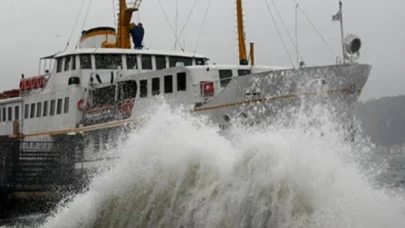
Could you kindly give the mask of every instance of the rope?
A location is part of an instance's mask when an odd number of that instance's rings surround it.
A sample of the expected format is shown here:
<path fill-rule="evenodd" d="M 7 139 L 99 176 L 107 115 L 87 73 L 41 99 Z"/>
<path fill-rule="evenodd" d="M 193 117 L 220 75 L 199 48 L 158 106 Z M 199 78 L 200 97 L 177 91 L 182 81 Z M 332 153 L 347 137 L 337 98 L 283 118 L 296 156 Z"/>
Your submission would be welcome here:
<path fill-rule="evenodd" d="M 176 10 L 175 25 L 175 39 L 176 37 L 175 44 L 175 48 L 174 48 L 176 52 L 177 46 L 177 41 L 178 35 L 177 37 L 178 23 L 178 16 L 179 12 L 178 8 L 179 0 L 177 0 L 176 3 Z"/>
<path fill-rule="evenodd" d="M 202 33 L 204 27 L 208 14 L 210 6 L 211 0 L 209 0 L 208 3 L 205 14 L 204 18 L 203 23 L 200 30 L 197 42 L 193 56 L 194 57 L 198 48 Z"/>
<path fill-rule="evenodd" d="M 82 27 L 82 32 L 85 26 L 86 21 L 90 10 L 91 6 L 93 0 L 90 0 L 88 9 L 87 10 L 86 14 Z"/>
<path fill-rule="evenodd" d="M 192 14 L 197 4 L 198 0 L 195 0 L 191 10 L 190 13 L 189 13 L 185 23 L 184 24 L 180 32 L 180 33 L 176 39 L 176 43 L 177 42 L 183 33 L 188 22 L 191 17 Z"/>
<path fill-rule="evenodd" d="M 84 4 L 86 1 L 87 0 L 83 0 L 83 1 L 78 14 L 75 21 L 74 25 L 71 31 L 71 33 L 69 37 L 68 41 L 66 45 L 65 50 L 65 52 L 68 47 L 74 32 L 74 30 L 78 22 L 78 20 L 82 11 Z"/>
<path fill-rule="evenodd" d="M 270 7 L 267 1 L 268 0 L 264 0 L 266 4 L 268 10 L 273 22 L 277 32 L 280 38 L 284 48 L 293 67 L 294 67 L 294 63 L 290 55 L 283 39 L 280 32 L 274 19 L 274 17 L 270 9 Z"/>
<path fill-rule="evenodd" d="M 113 22 L 115 29 L 116 27 L 116 17 L 115 13 L 116 15 L 115 4 L 115 0 L 112 0 L 112 4 L 113 14 Z"/>
<path fill-rule="evenodd" d="M 319 31 L 315 26 L 308 16 L 306 14 L 299 4 L 298 4 L 296 0 L 293 0 L 304 16 L 315 30 L 321 38 L 325 44 L 329 49 L 334 56 L 338 56 L 333 50 L 331 47 Z"/>
<path fill-rule="evenodd" d="M 279 17 L 284 29 L 286 32 L 292 44 L 294 45 L 295 43 L 293 40 L 293 39 L 286 26 L 280 14 L 276 5 L 275 4 L 274 0 L 271 0 L 274 7 Z M 299 56 L 302 61 L 303 59 L 299 52 L 297 51 L 299 50 L 296 50 L 298 55 Z M 297 39 L 296 42 L 298 42 Z"/>
<path fill-rule="evenodd" d="M 164 15 L 167 22 L 168 23 L 171 30 L 171 31 L 175 37 L 176 39 L 176 36 L 173 28 L 167 16 L 166 12 L 165 12 L 161 2 L 161 0 L 158 0 L 159 5 Z M 179 42 L 180 47 L 183 49 L 183 48 Z"/>

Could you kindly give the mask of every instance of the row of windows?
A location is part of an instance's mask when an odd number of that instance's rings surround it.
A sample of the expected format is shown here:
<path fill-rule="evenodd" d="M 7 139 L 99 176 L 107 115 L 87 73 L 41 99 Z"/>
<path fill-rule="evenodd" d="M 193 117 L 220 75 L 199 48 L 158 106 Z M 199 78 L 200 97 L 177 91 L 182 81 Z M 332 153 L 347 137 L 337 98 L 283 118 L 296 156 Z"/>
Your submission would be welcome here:
<path fill-rule="evenodd" d="M 222 69 L 224 70 L 219 70 L 220 86 L 222 87 L 226 87 L 231 80 L 232 76 L 233 78 L 233 74 L 232 70 L 228 69 Z M 243 76 L 248 75 L 252 72 L 248 69 L 238 69 L 237 73 L 238 75 L 236 76 Z"/>
<path fill-rule="evenodd" d="M 3 122 L 17 120 L 19 119 L 19 106 L 14 106 L 14 117 L 13 114 L 13 107 L 5 107 L 1 109 L 0 114 L 0 122 Z"/>
<path fill-rule="evenodd" d="M 69 112 L 69 97 L 65 97 L 63 103 L 63 99 L 54 99 L 50 101 L 50 105 L 49 106 L 49 101 L 39 102 L 37 103 L 25 104 L 24 114 L 24 118 L 26 119 L 31 118 L 38 118 L 42 117 L 51 116 L 62 114 L 62 110 L 65 114 Z M 50 109 L 47 107 L 50 106 Z"/>
<path fill-rule="evenodd" d="M 167 94 L 173 93 L 173 76 L 171 75 L 167 75 L 163 77 L 163 86 L 164 84 L 163 91 L 166 95 Z M 187 84 L 186 73 L 182 72 L 181 73 L 177 73 L 177 91 L 186 91 L 187 87 Z M 160 95 L 161 91 L 160 84 L 160 78 L 156 77 L 158 78 L 152 78 L 151 81 L 151 86 L 152 96 Z M 140 80 L 140 97 L 143 98 L 148 96 L 148 80 Z"/>
<path fill-rule="evenodd" d="M 95 57 L 95 69 L 116 69 L 120 66 L 123 67 L 123 60 L 122 55 L 118 54 L 96 54 Z M 149 70 L 153 69 L 152 59 L 152 55 L 124 55 L 125 59 L 126 59 L 127 69 L 138 69 L 138 65 L 141 67 L 139 69 Z M 59 58 L 57 61 L 57 72 L 67 71 L 76 69 L 76 60 L 75 55 L 71 56 L 67 56 L 63 58 Z M 177 63 L 181 63 L 185 66 L 191 66 L 193 63 L 193 58 L 181 57 L 172 57 L 168 57 L 169 63 L 169 67 L 175 67 Z M 92 69 L 92 63 L 90 54 L 84 54 L 79 55 L 80 69 Z M 156 69 L 158 70 L 166 68 L 166 56 L 162 56 L 156 55 L 155 60 Z M 195 59 L 197 65 L 204 65 L 205 63 L 204 59 Z M 138 56 L 140 56 L 140 65 L 138 62 Z"/>

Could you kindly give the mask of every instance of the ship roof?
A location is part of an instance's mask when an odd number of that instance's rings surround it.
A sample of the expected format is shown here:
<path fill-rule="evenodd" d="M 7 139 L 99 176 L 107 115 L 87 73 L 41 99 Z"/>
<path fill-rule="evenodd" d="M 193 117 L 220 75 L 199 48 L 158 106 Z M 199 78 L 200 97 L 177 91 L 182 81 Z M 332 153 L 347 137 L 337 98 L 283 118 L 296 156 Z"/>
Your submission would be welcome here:
<path fill-rule="evenodd" d="M 136 49 L 132 49 L 110 48 L 85 48 L 83 49 L 77 49 L 70 51 L 66 51 L 57 53 L 53 55 L 43 57 L 40 59 L 58 58 L 71 55 L 84 54 L 140 54 L 138 55 L 144 54 L 153 55 L 176 56 L 185 57 L 198 58 L 209 59 L 204 55 L 198 54 L 185 52 L 173 51 L 162 50 Z"/>

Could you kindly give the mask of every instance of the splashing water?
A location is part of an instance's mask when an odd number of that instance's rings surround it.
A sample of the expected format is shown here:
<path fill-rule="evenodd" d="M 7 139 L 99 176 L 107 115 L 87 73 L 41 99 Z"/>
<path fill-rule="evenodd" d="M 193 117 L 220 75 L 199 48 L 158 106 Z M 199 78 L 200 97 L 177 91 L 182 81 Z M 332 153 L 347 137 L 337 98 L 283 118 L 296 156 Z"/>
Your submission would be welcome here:
<path fill-rule="evenodd" d="M 405 200 L 397 193 L 390 193 L 382 188 L 376 188 L 371 181 L 374 174 L 382 167 L 370 167 L 366 169 L 360 165 L 371 149 L 362 142 L 354 146 L 343 140 L 335 125 L 324 116 L 316 116 L 324 123 L 320 126 L 305 126 L 307 120 L 304 116 L 296 127 L 284 128 L 280 126 L 246 128 L 236 124 L 223 135 L 204 118 L 192 116 L 181 111 L 171 110 L 163 104 L 148 120 L 144 127 L 131 134 L 128 141 L 121 147 L 120 158 L 108 172 L 101 174 L 94 179 L 86 192 L 74 196 L 71 202 L 59 208 L 42 226 L 46 228 L 61 227 L 318 227 L 405 227 Z"/>

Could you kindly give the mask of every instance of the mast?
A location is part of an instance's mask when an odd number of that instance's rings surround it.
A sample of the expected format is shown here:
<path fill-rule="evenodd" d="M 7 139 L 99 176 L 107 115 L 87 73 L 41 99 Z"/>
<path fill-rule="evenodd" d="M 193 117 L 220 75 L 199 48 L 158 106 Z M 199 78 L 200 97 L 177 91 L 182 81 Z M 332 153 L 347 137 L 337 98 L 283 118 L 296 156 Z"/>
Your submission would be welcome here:
<path fill-rule="evenodd" d="M 118 21 L 117 28 L 116 41 L 115 43 L 111 43 L 107 42 L 103 43 L 103 47 L 122 48 L 126 49 L 130 49 L 131 47 L 131 41 L 129 32 L 130 28 L 130 23 L 132 18 L 132 14 L 137 11 L 138 11 L 142 0 L 136 0 L 133 6 L 134 7 L 127 7 L 126 0 L 119 0 L 119 4 Z"/>
<path fill-rule="evenodd" d="M 342 2 L 343 1 L 339 0 L 339 8 L 340 18 L 341 34 L 342 51 L 342 55 L 343 63 L 345 63 L 345 55 L 344 38 L 343 21 Z"/>
<path fill-rule="evenodd" d="M 237 22 L 238 34 L 239 54 L 239 64 L 242 65 L 248 65 L 247 54 L 245 40 L 244 26 L 243 17 L 242 0 L 236 0 L 237 8 Z"/>

